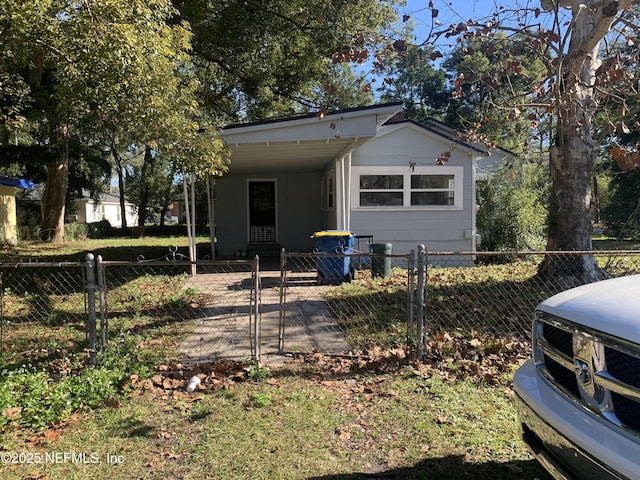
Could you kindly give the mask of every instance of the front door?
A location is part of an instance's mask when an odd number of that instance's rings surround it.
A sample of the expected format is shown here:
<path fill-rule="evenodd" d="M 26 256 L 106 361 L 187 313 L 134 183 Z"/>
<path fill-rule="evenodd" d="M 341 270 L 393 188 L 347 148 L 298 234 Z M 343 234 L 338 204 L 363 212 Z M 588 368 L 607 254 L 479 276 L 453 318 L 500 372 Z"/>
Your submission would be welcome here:
<path fill-rule="evenodd" d="M 276 202 L 275 181 L 265 180 L 261 181 L 249 181 L 248 187 L 249 191 L 249 242 L 276 242 Z"/>

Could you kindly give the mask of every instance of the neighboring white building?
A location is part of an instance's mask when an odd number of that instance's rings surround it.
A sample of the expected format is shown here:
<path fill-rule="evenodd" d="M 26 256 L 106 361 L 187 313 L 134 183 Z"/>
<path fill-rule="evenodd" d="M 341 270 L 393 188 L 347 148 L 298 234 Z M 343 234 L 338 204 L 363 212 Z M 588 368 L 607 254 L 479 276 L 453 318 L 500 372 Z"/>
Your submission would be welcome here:
<path fill-rule="evenodd" d="M 82 197 L 75 198 L 73 202 L 75 206 L 75 211 L 66 215 L 66 223 L 92 223 L 107 220 L 113 228 L 122 226 L 122 213 L 119 196 L 105 193 L 99 195 L 98 201 L 90 197 L 87 191 L 83 191 Z M 125 204 L 127 225 L 132 226 L 137 225 L 138 217 L 136 206 L 126 200 Z"/>

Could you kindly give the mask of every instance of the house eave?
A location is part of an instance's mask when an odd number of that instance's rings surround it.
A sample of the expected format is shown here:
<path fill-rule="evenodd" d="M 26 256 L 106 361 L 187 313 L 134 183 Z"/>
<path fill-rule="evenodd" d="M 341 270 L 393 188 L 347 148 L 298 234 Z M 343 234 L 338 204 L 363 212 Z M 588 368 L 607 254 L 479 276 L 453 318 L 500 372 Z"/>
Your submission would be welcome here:
<path fill-rule="evenodd" d="M 227 127 L 219 132 L 230 148 L 230 173 L 314 170 L 322 169 L 328 162 L 344 154 L 377 135 L 380 127 L 403 107 L 401 103 L 395 103 L 350 110 L 321 116 L 315 115 L 285 119 L 281 119 Z"/>

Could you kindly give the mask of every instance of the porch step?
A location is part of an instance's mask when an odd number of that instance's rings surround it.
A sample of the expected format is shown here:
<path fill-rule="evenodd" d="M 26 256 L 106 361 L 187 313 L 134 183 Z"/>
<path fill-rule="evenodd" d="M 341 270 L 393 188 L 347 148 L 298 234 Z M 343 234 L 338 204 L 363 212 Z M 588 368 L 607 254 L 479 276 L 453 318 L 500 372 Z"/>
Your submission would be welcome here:
<path fill-rule="evenodd" d="M 247 249 L 247 257 L 254 257 L 256 254 L 260 257 L 279 257 L 281 252 L 281 244 L 274 242 L 261 242 L 257 243 L 249 243 Z"/>

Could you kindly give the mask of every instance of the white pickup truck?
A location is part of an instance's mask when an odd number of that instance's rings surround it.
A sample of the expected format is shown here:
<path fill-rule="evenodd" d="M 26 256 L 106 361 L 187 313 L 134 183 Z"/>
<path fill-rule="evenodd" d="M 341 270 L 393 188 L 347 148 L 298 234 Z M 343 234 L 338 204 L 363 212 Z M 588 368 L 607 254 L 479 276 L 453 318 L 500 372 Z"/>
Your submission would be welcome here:
<path fill-rule="evenodd" d="M 514 378 L 516 402 L 523 438 L 536 458 L 555 479 L 579 480 L 640 479 L 640 274 L 589 284 L 563 292 L 544 301 L 536 309 L 533 327 L 533 357 L 518 370 Z"/>

